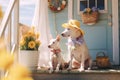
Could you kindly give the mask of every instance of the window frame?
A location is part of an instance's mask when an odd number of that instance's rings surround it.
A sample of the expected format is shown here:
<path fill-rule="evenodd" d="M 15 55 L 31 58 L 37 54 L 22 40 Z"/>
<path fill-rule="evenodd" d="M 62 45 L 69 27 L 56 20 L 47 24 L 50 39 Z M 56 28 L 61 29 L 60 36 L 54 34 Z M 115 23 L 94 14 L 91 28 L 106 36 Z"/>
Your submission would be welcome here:
<path fill-rule="evenodd" d="M 104 0 L 105 9 L 103 10 L 99 10 L 100 13 L 107 13 L 107 0 Z M 86 1 L 84 0 L 76 0 L 79 2 L 77 2 L 78 14 L 82 13 L 84 11 L 80 11 L 80 1 Z M 89 2 L 91 0 L 86 0 Z M 89 4 L 88 3 L 88 5 L 89 5 Z M 96 5 L 96 4 L 95 3 L 95 5 Z"/>

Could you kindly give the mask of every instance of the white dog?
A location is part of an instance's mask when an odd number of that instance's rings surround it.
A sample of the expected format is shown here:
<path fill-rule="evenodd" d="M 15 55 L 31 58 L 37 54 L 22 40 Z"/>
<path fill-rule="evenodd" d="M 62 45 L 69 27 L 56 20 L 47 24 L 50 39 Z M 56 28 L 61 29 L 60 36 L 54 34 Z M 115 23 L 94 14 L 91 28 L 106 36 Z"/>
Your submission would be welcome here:
<path fill-rule="evenodd" d="M 84 32 L 81 28 L 80 30 L 80 22 L 76 20 L 71 20 L 67 23 L 65 23 L 62 25 L 65 29 L 66 28 L 62 33 L 61 35 L 64 37 L 68 37 L 68 50 L 70 51 L 68 51 L 70 54 L 70 60 L 71 58 L 68 70 L 71 70 L 73 66 L 72 65 L 73 59 L 77 61 L 79 64 L 79 71 L 84 71 L 85 68 L 89 68 L 90 70 L 92 62 L 91 58 L 89 54 L 89 52 L 84 39 Z M 76 66 L 75 64 L 74 67 L 78 67 L 78 65 Z"/>
<path fill-rule="evenodd" d="M 56 38 L 51 40 L 48 46 L 48 48 L 52 49 L 51 50 L 51 54 L 50 58 L 51 58 L 49 65 L 50 65 L 50 73 L 51 73 L 55 70 L 57 73 L 59 70 L 60 69 L 65 69 L 63 68 L 67 67 L 68 64 L 66 63 L 65 62 L 62 56 L 60 47 L 59 43 L 60 41 L 60 37 L 59 34 Z"/>

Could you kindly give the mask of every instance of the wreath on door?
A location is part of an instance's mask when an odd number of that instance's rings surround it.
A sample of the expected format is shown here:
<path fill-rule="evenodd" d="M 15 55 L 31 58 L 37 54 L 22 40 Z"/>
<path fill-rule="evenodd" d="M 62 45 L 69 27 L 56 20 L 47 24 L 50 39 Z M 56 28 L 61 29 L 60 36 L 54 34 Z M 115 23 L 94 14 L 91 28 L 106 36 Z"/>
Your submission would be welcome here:
<path fill-rule="evenodd" d="M 59 12 L 63 10 L 66 6 L 67 4 L 67 0 L 48 0 L 48 6 L 50 9 L 51 10 L 54 12 Z"/>

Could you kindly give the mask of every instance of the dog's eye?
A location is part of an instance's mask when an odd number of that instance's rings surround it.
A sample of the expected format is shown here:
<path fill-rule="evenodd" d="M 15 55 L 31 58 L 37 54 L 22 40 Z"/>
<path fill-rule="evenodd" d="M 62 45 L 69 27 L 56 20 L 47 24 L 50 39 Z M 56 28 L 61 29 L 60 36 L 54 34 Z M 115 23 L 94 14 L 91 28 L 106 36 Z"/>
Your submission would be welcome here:
<path fill-rule="evenodd" d="M 67 30 L 70 30 L 70 28 L 67 28 Z"/>
<path fill-rule="evenodd" d="M 53 44 L 55 43 L 54 41 Z"/>

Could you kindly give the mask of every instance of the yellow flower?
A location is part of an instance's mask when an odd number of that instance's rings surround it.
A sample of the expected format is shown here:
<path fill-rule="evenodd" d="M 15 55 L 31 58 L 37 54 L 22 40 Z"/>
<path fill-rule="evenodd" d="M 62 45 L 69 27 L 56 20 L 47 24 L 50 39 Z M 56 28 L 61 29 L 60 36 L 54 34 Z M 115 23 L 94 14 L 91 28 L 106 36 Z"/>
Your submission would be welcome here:
<path fill-rule="evenodd" d="M 22 46 L 26 44 L 24 43 L 26 43 L 24 39 L 20 41 L 20 45 Z"/>
<path fill-rule="evenodd" d="M 7 75 L 9 76 L 5 77 L 4 77 L 0 80 L 33 80 L 33 78 L 31 77 L 15 77 Z"/>
<path fill-rule="evenodd" d="M 36 44 L 39 45 L 41 44 L 40 40 L 36 40 Z"/>
<path fill-rule="evenodd" d="M 2 77 L 2 79 L 0 80 L 11 80 L 7 77 Z"/>
<path fill-rule="evenodd" d="M 35 42 L 33 41 L 31 41 L 28 43 L 28 47 L 32 49 L 35 48 Z"/>
<path fill-rule="evenodd" d="M 89 12 L 92 10 L 89 8 L 87 8 L 86 11 Z"/>
<path fill-rule="evenodd" d="M 4 40 L 5 39 L 0 39 L 0 56 L 2 54 L 6 54 L 7 52 L 6 46 Z"/>
<path fill-rule="evenodd" d="M 36 33 L 36 39 L 38 39 L 40 35 L 38 34 L 40 33 Z"/>
<path fill-rule="evenodd" d="M 29 31 L 27 35 L 30 36 L 34 36 L 34 33 L 31 31 Z"/>
<path fill-rule="evenodd" d="M 33 78 L 31 77 L 26 77 L 17 79 L 15 80 L 33 80 Z"/>
<path fill-rule="evenodd" d="M 7 77 L 9 78 L 5 78 L 5 80 L 33 80 L 33 78 L 31 77 L 24 77 L 20 78 L 12 77 Z M 4 79 L 3 78 L 3 80 L 4 80 Z"/>
<path fill-rule="evenodd" d="M 1 54 L 0 57 L 0 69 L 2 69 L 6 70 L 10 68 L 11 66 L 12 64 L 13 66 L 14 60 L 14 56 L 8 53 L 4 54 Z"/>
<path fill-rule="evenodd" d="M 26 34 L 24 35 L 23 35 L 22 39 L 25 39 L 29 36 Z"/>
<path fill-rule="evenodd" d="M 2 7 L 0 5 L 0 20 L 3 16 Z"/>
<path fill-rule="evenodd" d="M 17 64 L 13 66 L 9 69 L 9 76 L 13 78 L 15 78 L 19 80 L 19 78 L 23 78 L 31 76 L 31 72 L 25 67 L 19 64 Z"/>
<path fill-rule="evenodd" d="M 30 30 L 28 32 L 28 36 L 35 36 L 35 33 L 34 35 L 35 31 L 35 27 L 33 25 Z"/>
<path fill-rule="evenodd" d="M 21 50 L 38 50 L 39 46 L 41 44 L 40 41 L 37 41 L 37 39 L 39 39 L 39 37 L 40 36 L 39 33 L 35 33 L 34 29 L 35 30 L 35 27 L 33 25 L 31 28 L 27 33 L 23 35 L 22 39 L 21 39 L 21 41 L 20 41 L 20 48 L 21 48 Z M 37 41 L 37 42 L 36 41 Z M 23 46 L 24 45 L 24 46 Z"/>

